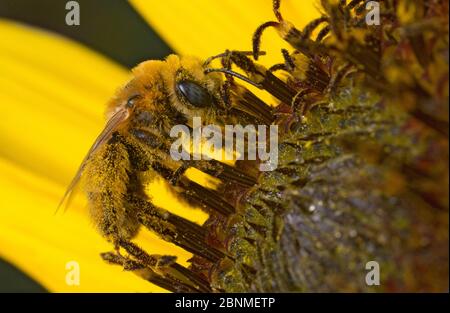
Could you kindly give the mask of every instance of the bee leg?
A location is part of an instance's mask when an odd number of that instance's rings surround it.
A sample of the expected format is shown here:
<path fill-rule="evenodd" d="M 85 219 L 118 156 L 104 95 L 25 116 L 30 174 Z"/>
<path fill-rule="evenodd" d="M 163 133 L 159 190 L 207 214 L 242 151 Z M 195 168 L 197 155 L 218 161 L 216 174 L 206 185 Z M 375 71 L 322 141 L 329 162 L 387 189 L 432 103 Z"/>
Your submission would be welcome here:
<path fill-rule="evenodd" d="M 119 254 L 114 253 L 110 252 L 106 252 L 101 254 L 102 259 L 109 264 L 118 265 L 122 266 L 125 271 L 129 271 L 142 278 L 166 290 L 173 292 L 196 292 L 197 290 L 188 285 L 181 283 L 170 278 L 157 273 L 147 266 L 141 263 L 131 259 L 124 257 Z"/>
<path fill-rule="evenodd" d="M 204 73 L 219 72 L 224 73 L 227 79 L 221 93 L 226 104 L 228 104 L 228 109 L 234 109 L 242 112 L 248 116 L 251 120 L 255 119 L 257 123 L 271 124 L 275 118 L 273 112 L 273 108 L 260 99 L 246 88 L 238 84 L 234 83 L 234 76 L 260 89 L 265 89 L 281 100 L 289 98 L 289 94 L 294 95 L 295 91 L 291 90 L 284 82 L 260 65 L 257 65 L 246 56 L 249 53 L 238 51 L 227 51 L 219 56 L 223 57 L 222 62 L 223 68 L 209 68 L 205 69 Z M 232 62 L 249 74 L 251 78 L 245 76 L 231 70 Z"/>
<path fill-rule="evenodd" d="M 209 68 L 204 70 L 205 74 L 213 72 L 220 72 L 226 75 L 231 75 L 240 79 L 260 89 L 264 89 L 283 102 L 289 103 L 291 98 L 295 95 L 295 91 L 286 84 L 280 79 L 274 75 L 263 66 L 255 63 L 246 56 L 246 54 L 239 51 L 230 51 L 227 55 L 233 63 L 246 72 L 249 77 L 242 75 L 227 68 Z M 257 117 L 262 113 L 258 111 L 270 111 L 269 115 L 271 115 L 270 106 L 267 106 L 263 101 L 260 100 L 253 103 L 259 107 L 242 108 L 243 111 L 251 114 L 253 113 Z M 243 95 L 249 97 L 253 100 L 258 98 L 251 93 L 241 91 L 248 89 L 236 84 L 231 84 L 232 92 L 232 99 L 234 95 L 238 99 Z M 249 101 L 250 98 L 246 100 Z M 237 107 L 239 110 L 239 105 Z"/>
<path fill-rule="evenodd" d="M 250 79 L 256 83 L 260 85 L 260 88 L 265 90 L 281 101 L 289 104 L 291 100 L 297 92 L 288 85 L 265 68 L 264 66 L 257 64 L 244 54 L 237 51 L 230 51 L 230 57 L 233 63 L 246 72 Z"/>
<path fill-rule="evenodd" d="M 229 50 L 225 50 L 221 59 L 221 63 L 224 69 L 229 70 L 225 74 L 226 80 L 223 89 L 223 93 L 224 101 L 227 105 L 229 109 L 233 108 L 247 113 L 251 116 L 266 124 L 269 124 L 273 121 L 272 108 L 249 91 L 247 89 L 235 84 L 234 77 L 230 74 L 232 67 L 232 57 L 233 52 Z M 244 55 L 249 54 L 245 52 L 238 52 Z"/>
<path fill-rule="evenodd" d="M 225 104 L 227 109 L 230 109 L 232 106 L 231 98 L 230 93 L 230 89 L 232 85 L 232 83 L 231 81 L 227 79 L 224 83 L 221 90 L 222 98 Z"/>
<path fill-rule="evenodd" d="M 147 266 L 155 270 L 163 268 L 172 264 L 176 261 L 176 256 L 162 255 L 150 255 L 140 248 L 135 244 L 130 241 L 121 239 L 117 241 L 121 248 L 125 249 L 130 255 Z"/>
<path fill-rule="evenodd" d="M 234 82 L 233 76 L 229 74 L 225 74 L 226 81 L 225 82 L 223 88 L 223 90 L 225 102 L 229 108 L 233 107 L 232 106 L 230 91 L 230 89 Z M 226 56 L 221 59 L 221 63 L 224 68 L 232 70 L 231 69 L 231 61 L 228 55 L 229 55 L 229 50 L 225 50 L 225 55 Z"/>
<path fill-rule="evenodd" d="M 149 268 L 154 272 L 171 281 L 179 288 L 189 288 L 191 292 L 210 292 L 211 290 L 208 282 L 198 275 L 197 275 L 190 270 L 176 263 L 176 256 L 149 255 L 142 249 L 132 242 L 121 240 L 119 243 L 121 247 L 125 249 L 137 262 Z"/>

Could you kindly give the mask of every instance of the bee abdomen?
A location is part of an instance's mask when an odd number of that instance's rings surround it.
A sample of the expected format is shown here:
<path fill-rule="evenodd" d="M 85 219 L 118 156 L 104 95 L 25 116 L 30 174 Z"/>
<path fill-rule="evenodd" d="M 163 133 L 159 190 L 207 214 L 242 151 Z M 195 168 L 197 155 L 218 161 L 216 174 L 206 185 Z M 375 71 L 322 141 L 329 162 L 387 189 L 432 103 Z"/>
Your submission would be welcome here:
<path fill-rule="evenodd" d="M 88 205 L 90 213 L 99 231 L 106 237 L 111 240 L 118 238 L 130 238 L 136 233 L 138 226 L 135 218 L 126 210 L 124 198 L 127 193 L 127 188 L 129 181 L 130 162 L 128 152 L 125 146 L 118 140 L 112 139 L 106 144 L 99 148 L 98 153 L 93 154 L 91 158 L 86 165 L 84 183 L 84 188 L 89 198 Z"/>

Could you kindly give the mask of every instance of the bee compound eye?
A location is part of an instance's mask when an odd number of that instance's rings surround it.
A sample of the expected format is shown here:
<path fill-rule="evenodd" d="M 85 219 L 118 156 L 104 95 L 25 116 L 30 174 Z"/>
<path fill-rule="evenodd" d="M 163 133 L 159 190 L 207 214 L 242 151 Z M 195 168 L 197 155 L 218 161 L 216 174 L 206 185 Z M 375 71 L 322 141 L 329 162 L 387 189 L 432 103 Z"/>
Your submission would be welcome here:
<path fill-rule="evenodd" d="M 195 82 L 186 80 L 177 83 L 176 86 L 178 92 L 191 104 L 196 107 L 203 107 L 210 106 L 213 101 L 211 94 L 202 86 Z"/>

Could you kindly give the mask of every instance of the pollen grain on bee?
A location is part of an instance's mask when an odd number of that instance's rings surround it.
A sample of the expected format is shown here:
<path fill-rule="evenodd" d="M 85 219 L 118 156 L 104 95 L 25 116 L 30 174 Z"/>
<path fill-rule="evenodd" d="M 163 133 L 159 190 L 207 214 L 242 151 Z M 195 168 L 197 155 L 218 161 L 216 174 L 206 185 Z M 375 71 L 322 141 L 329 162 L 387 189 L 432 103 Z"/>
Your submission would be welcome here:
<path fill-rule="evenodd" d="M 181 124 L 173 126 L 170 131 L 170 138 L 177 138 L 171 145 L 170 152 L 171 158 L 177 161 L 182 160 L 208 160 L 215 159 L 221 161 L 246 160 L 260 160 L 259 171 L 272 171 L 276 169 L 278 165 L 278 125 L 249 125 L 243 126 L 239 124 L 222 126 L 212 124 L 203 126 L 201 117 L 193 117 L 192 124 L 192 128 Z"/>

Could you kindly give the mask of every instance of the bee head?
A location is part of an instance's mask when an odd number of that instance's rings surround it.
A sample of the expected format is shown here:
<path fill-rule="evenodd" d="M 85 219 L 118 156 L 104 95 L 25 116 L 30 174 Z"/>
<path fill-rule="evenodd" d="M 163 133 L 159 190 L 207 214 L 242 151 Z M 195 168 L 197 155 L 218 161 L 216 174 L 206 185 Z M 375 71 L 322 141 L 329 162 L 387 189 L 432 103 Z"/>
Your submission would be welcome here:
<path fill-rule="evenodd" d="M 157 104 L 158 108 L 153 108 L 151 112 L 157 112 L 161 109 L 166 110 L 172 109 L 181 114 L 189 121 L 194 117 L 201 117 L 205 123 L 211 122 L 224 113 L 225 104 L 221 95 L 221 89 L 223 85 L 223 80 L 220 74 L 217 73 L 205 74 L 204 62 L 197 58 L 188 56 L 182 57 L 174 55 L 169 55 L 165 61 L 146 61 L 137 66 L 133 71 L 135 78 L 134 80 L 144 85 L 146 102 L 152 102 Z M 141 102 L 142 98 L 137 100 Z"/>

